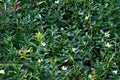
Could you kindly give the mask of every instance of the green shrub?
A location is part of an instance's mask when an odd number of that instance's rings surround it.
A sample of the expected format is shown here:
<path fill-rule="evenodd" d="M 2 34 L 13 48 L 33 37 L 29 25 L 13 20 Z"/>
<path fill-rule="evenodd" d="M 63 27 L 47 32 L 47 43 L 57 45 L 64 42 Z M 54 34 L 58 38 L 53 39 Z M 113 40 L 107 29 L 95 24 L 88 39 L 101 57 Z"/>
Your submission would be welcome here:
<path fill-rule="evenodd" d="M 37 0 L 32 1 L 30 0 L 20 0 L 22 1 L 14 0 L 6 1 L 0 0 L 0 58 L 0 80 L 120 80 L 119 72 L 120 58 L 119 60 L 120 54 L 120 31 L 119 27 L 120 23 L 120 0 L 57 0 L 59 1 L 51 0 L 41 0 L 43 1 Z M 10 9 L 11 11 L 15 5 L 20 6 L 18 10 L 14 11 L 10 13 Z M 20 3 L 20 5 L 16 4 Z M 1 12 L 4 11 L 4 13 Z"/>

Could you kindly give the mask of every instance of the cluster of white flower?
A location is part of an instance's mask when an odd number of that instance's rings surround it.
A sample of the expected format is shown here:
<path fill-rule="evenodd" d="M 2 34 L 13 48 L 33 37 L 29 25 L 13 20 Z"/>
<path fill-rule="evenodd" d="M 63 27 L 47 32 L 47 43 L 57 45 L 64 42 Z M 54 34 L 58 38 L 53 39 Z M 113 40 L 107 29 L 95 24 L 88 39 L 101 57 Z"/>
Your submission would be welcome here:
<path fill-rule="evenodd" d="M 43 60 L 44 59 L 38 59 L 38 61 L 40 64 Z"/>
<path fill-rule="evenodd" d="M 110 36 L 109 32 L 105 32 L 104 35 L 105 38 L 109 38 Z M 109 48 L 112 46 L 110 43 L 105 43 L 105 45 L 108 49 Z"/>

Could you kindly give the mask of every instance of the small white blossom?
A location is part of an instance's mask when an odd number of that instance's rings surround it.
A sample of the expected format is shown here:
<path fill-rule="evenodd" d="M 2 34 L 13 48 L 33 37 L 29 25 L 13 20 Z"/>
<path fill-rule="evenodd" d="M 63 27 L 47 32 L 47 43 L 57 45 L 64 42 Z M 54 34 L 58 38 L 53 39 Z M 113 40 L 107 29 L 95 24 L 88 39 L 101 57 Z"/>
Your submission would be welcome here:
<path fill-rule="evenodd" d="M 110 34 L 107 32 L 105 32 L 104 35 L 106 37 L 110 37 Z"/>
<path fill-rule="evenodd" d="M 87 16 L 86 15 L 85 20 L 88 20 L 89 18 L 89 16 Z"/>
<path fill-rule="evenodd" d="M 109 42 L 108 44 L 107 42 L 106 47 L 110 48 L 111 46 Z"/>
<path fill-rule="evenodd" d="M 0 74 L 5 74 L 5 70 L 0 70 Z"/>
<path fill-rule="evenodd" d="M 44 46 L 47 44 L 44 42 L 42 42 L 41 45 Z"/>
<path fill-rule="evenodd" d="M 55 1 L 56 4 L 60 3 L 59 2 L 59 0 Z"/>
<path fill-rule="evenodd" d="M 72 50 L 74 53 L 77 49 L 76 48 L 72 48 Z"/>
<path fill-rule="evenodd" d="M 67 67 L 63 66 L 62 65 L 62 70 L 67 70 Z"/>
<path fill-rule="evenodd" d="M 117 74 L 119 72 L 116 70 L 111 71 L 115 74 Z"/>
<path fill-rule="evenodd" d="M 38 61 L 40 64 L 43 60 L 44 59 L 38 59 Z"/>

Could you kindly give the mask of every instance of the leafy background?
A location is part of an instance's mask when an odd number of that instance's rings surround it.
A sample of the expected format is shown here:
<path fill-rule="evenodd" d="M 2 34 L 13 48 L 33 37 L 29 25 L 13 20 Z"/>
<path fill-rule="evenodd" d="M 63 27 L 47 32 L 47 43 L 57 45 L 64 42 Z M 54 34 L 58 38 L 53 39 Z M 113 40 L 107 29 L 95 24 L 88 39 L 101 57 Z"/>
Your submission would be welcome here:
<path fill-rule="evenodd" d="M 120 9 L 120 0 L 59 0 L 58 3 L 54 0 L 11 0 L 6 1 L 0 0 L 0 9 L 5 13 L 0 15 L 0 68 L 1 69 L 5 70 L 5 74 L 0 74 L 0 79 L 3 80 L 119 80 L 120 78 L 120 49 Z M 22 4 L 22 9 L 18 10 L 17 12 L 7 13 L 18 3 Z M 105 33 L 109 33 L 110 37 L 105 37 Z M 109 47 L 105 46 L 108 42 L 111 46 Z M 66 70 L 62 69 L 63 66 L 67 68 Z"/>

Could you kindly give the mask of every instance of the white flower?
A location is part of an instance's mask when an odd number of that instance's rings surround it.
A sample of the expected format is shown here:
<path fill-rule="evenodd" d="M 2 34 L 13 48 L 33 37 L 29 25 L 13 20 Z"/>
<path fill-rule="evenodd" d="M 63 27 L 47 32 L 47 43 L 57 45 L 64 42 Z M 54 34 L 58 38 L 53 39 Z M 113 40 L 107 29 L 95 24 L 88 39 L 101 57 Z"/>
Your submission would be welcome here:
<path fill-rule="evenodd" d="M 43 60 L 44 59 L 38 59 L 38 61 L 40 64 Z"/>
<path fill-rule="evenodd" d="M 74 53 L 77 49 L 76 48 L 72 48 L 72 50 Z"/>
<path fill-rule="evenodd" d="M 107 42 L 106 47 L 110 48 L 112 46 L 108 43 Z"/>
<path fill-rule="evenodd" d="M 89 16 L 87 16 L 86 15 L 85 20 L 88 20 L 89 18 Z"/>
<path fill-rule="evenodd" d="M 0 70 L 0 74 L 5 74 L 5 70 Z"/>
<path fill-rule="evenodd" d="M 119 72 L 116 70 L 111 71 L 115 74 L 117 74 Z"/>
<path fill-rule="evenodd" d="M 47 44 L 44 42 L 42 42 L 41 45 L 44 46 Z"/>
<path fill-rule="evenodd" d="M 56 4 L 60 3 L 59 2 L 59 0 L 55 1 Z"/>
<path fill-rule="evenodd" d="M 62 65 L 62 70 L 67 70 L 67 67 L 63 66 Z"/>
<path fill-rule="evenodd" d="M 110 34 L 107 32 L 105 32 L 104 35 L 106 37 L 110 37 Z"/>

